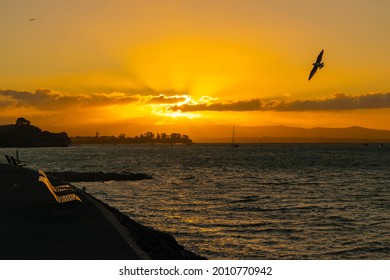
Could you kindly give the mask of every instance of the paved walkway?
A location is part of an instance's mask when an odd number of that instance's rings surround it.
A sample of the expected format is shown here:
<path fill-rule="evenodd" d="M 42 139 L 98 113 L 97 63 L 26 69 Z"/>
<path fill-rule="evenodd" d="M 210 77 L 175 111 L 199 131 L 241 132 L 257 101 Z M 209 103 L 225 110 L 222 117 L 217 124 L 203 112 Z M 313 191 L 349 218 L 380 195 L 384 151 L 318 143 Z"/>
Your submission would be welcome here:
<path fill-rule="evenodd" d="M 0 164 L 0 259 L 7 260 L 18 259 L 62 260 L 67 259 L 73 260 L 84 259 L 92 260 L 103 259 L 140 259 L 142 255 L 130 246 L 129 242 L 118 227 L 118 223 L 112 223 L 107 215 L 102 212 L 100 207 L 84 193 L 79 192 L 83 203 L 67 209 L 56 210 L 56 205 L 49 192 L 42 183 L 38 182 L 38 172 L 27 168 L 16 167 L 6 164 Z M 66 216 L 59 216 L 63 211 Z"/>

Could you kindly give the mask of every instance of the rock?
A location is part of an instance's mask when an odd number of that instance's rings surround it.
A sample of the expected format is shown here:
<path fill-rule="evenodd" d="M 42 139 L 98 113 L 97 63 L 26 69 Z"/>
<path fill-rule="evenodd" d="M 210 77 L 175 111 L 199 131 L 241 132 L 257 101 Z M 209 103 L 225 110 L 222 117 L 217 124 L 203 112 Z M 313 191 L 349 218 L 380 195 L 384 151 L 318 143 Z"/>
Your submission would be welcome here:
<path fill-rule="evenodd" d="M 146 174 L 142 173 L 115 173 L 93 172 L 84 172 L 66 171 L 64 172 L 47 172 L 47 175 L 69 182 L 84 182 L 107 181 L 132 181 L 137 180 L 152 179 L 152 177 Z"/>
<path fill-rule="evenodd" d="M 116 209 L 102 202 L 101 203 L 113 213 L 123 226 L 125 226 L 128 230 L 129 234 L 139 247 L 153 259 L 158 260 L 205 260 L 208 259 L 185 249 L 183 246 L 179 245 L 175 238 L 170 234 L 160 231 L 151 228 L 138 223 Z"/>

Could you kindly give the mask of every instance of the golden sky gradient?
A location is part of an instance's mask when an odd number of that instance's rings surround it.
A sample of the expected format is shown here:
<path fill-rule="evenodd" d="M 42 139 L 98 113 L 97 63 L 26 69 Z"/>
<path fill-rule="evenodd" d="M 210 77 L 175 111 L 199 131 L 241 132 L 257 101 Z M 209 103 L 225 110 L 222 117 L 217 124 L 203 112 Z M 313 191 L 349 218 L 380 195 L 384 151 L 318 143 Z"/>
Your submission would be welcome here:
<path fill-rule="evenodd" d="M 71 135 L 113 135 L 123 133 L 133 136 L 146 131 L 188 133 L 192 138 L 217 137 L 229 137 L 231 132 L 220 127 L 243 126 L 282 125 L 301 127 L 340 127 L 359 126 L 378 129 L 390 129 L 390 46 L 389 25 L 390 1 L 384 0 L 283 0 L 279 1 L 263 0 L 152 0 L 148 1 L 118 0 L 107 1 L 103 0 L 1 0 L 0 5 L 0 124 L 13 123 L 17 117 L 22 116 L 44 129 L 65 130 Z M 318 71 L 311 81 L 307 80 L 312 64 L 323 48 L 325 68 Z"/>

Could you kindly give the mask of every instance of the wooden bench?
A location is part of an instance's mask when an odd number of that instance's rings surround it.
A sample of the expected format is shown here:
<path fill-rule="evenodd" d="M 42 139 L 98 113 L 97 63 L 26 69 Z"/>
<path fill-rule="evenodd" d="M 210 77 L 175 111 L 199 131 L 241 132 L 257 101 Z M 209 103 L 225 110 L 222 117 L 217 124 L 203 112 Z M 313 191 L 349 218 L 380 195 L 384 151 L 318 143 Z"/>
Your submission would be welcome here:
<path fill-rule="evenodd" d="M 18 160 L 11 156 L 5 155 L 6 158 L 8 163 L 15 166 L 21 167 L 26 166 L 26 164 Z"/>
<path fill-rule="evenodd" d="M 13 163 L 10 157 L 11 156 L 5 155 L 6 158 L 8 163 L 12 165 L 13 165 Z"/>
<path fill-rule="evenodd" d="M 39 177 L 38 181 L 43 183 L 58 203 L 65 203 L 75 201 L 82 203 L 82 201 L 73 188 L 70 185 L 53 186 L 43 170 L 39 170 Z"/>
<path fill-rule="evenodd" d="M 39 176 L 44 178 L 51 186 L 54 191 L 58 193 L 61 192 L 66 191 L 75 192 L 73 188 L 71 186 L 67 185 L 65 185 L 53 186 L 47 176 L 43 170 L 39 170 Z"/>

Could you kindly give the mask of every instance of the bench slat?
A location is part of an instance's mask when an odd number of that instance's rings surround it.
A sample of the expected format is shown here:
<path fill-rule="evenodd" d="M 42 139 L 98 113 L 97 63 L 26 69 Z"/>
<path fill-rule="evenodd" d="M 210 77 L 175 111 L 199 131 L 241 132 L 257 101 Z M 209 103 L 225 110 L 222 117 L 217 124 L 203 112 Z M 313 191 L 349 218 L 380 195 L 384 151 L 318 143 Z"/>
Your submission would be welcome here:
<path fill-rule="evenodd" d="M 44 170 L 39 170 L 39 174 L 40 174 L 38 181 L 43 183 L 58 203 L 64 203 L 74 201 L 78 201 L 82 203 L 82 200 L 81 200 L 70 186 L 64 186 L 56 187 L 52 185 L 46 175 L 43 171 Z"/>

